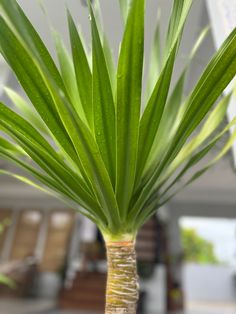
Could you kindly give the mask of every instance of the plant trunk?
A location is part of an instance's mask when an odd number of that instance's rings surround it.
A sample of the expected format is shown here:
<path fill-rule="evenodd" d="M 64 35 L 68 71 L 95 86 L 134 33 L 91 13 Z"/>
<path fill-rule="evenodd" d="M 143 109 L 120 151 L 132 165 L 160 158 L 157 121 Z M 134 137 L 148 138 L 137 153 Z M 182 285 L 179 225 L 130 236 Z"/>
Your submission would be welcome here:
<path fill-rule="evenodd" d="M 107 242 L 106 245 L 107 249 L 108 269 L 107 289 L 106 298 L 106 307 L 105 314 L 135 314 L 136 312 L 138 297 L 138 284 L 137 269 L 135 247 L 133 240 L 132 242 Z"/>

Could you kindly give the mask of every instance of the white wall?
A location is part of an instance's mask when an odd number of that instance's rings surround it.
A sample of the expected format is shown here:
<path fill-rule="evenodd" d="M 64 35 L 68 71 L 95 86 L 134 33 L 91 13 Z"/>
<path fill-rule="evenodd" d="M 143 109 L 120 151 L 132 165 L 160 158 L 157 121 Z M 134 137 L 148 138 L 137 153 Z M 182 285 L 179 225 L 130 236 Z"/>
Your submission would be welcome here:
<path fill-rule="evenodd" d="M 166 304 L 166 274 L 165 267 L 161 265 L 157 266 L 159 267 L 156 267 L 155 271 L 151 279 L 145 280 L 141 280 L 140 285 L 141 289 L 145 290 L 147 293 L 146 306 L 147 306 L 146 310 L 150 313 L 161 314 L 165 312 Z"/>
<path fill-rule="evenodd" d="M 185 296 L 188 302 L 195 301 L 220 302 L 236 302 L 236 269 L 231 267 L 221 266 L 204 265 L 190 264 L 186 264 L 183 270 L 183 282 L 184 286 Z"/>

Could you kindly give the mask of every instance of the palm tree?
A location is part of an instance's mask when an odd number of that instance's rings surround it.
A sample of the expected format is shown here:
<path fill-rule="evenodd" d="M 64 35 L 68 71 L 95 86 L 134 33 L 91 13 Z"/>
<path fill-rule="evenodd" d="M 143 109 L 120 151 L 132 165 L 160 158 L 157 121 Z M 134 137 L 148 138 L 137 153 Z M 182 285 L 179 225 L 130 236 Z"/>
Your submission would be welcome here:
<path fill-rule="evenodd" d="M 229 36 L 209 63 L 193 90 L 185 97 L 183 90 L 189 65 L 199 45 L 207 31 L 203 31 L 195 45 L 176 84 L 171 88 L 172 74 L 186 19 L 193 0 L 174 0 L 165 45 L 161 46 L 159 22 L 156 31 L 152 51 L 145 105 L 142 101 L 143 79 L 145 0 L 119 0 L 124 22 L 124 32 L 116 68 L 109 45 L 98 20 L 97 8 L 89 4 L 92 40 L 91 64 L 81 36 L 69 11 L 68 18 L 72 57 L 65 48 L 59 34 L 54 33 L 60 69 L 58 69 L 40 37 L 15 0 L 0 0 L 0 51 L 14 72 L 28 97 L 28 102 L 11 89 L 5 89 L 14 104 L 14 110 L 0 102 L 0 128 L 8 137 L 0 137 L 0 157 L 17 165 L 21 172 L 12 173 L 2 170 L 2 174 L 10 175 L 55 196 L 96 223 L 103 235 L 107 246 L 108 272 L 106 313 L 135 313 L 138 294 L 135 248 L 135 237 L 140 227 L 165 203 L 181 189 L 198 178 L 228 152 L 236 136 L 233 132 L 222 149 L 213 160 L 206 162 L 205 166 L 183 181 L 190 169 L 197 165 L 235 123 L 235 119 L 222 128 L 221 123 L 224 119 L 231 94 L 217 100 L 236 74 L 236 28 Z"/>

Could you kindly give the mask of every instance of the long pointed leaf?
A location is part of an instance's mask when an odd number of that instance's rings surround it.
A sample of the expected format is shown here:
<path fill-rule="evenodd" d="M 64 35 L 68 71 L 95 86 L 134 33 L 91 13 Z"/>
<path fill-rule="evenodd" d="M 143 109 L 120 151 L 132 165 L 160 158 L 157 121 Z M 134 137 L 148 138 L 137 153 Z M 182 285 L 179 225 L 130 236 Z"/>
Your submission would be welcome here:
<path fill-rule="evenodd" d="M 22 44 L 20 39 L 12 31 L 6 23 L 4 19 L 0 15 L 0 49 L 3 55 L 14 71 L 35 108 L 46 124 L 51 131 L 57 143 L 66 153 L 70 158 L 76 162 L 78 162 L 78 157 L 77 157 L 72 144 L 66 132 L 55 107 L 54 102 L 46 85 L 43 79 L 36 60 L 32 55 L 29 49 L 25 48 Z"/>
<path fill-rule="evenodd" d="M 110 178 L 103 161 L 97 144 L 91 132 L 76 113 L 67 102 L 67 99 L 62 95 L 58 95 L 55 87 L 49 79 L 47 83 L 52 94 L 59 115 L 75 148 L 82 166 L 82 174 L 86 175 L 85 181 L 88 179 L 99 202 L 109 219 L 109 225 L 114 232 L 117 232 L 117 228 L 119 224 L 120 217 L 114 192 Z"/>
<path fill-rule="evenodd" d="M 76 26 L 70 13 L 68 11 L 68 22 L 70 34 L 71 46 L 74 63 L 77 83 L 78 88 L 81 101 L 87 120 L 89 126 L 93 128 L 93 120 L 92 97 L 92 76 L 88 61 L 83 45 L 82 41 L 78 32 Z"/>
<path fill-rule="evenodd" d="M 47 69 L 44 67 L 43 63 L 37 64 L 37 63 L 20 44 L 15 37 L 10 31 L 3 19 L 0 19 L 0 23 L 3 27 L 0 32 L 4 33 L 4 36 L 7 36 L 6 31 L 13 40 L 18 49 L 24 52 L 20 55 L 21 59 L 21 63 L 15 57 L 13 58 L 12 52 L 17 48 L 10 47 L 10 51 L 7 50 L 8 56 L 10 55 L 12 63 L 18 62 L 15 71 L 18 70 L 17 66 L 20 67 L 22 63 L 25 63 L 25 67 L 30 73 L 30 77 L 35 77 L 35 81 L 30 83 L 38 83 L 40 78 L 42 78 L 42 86 L 47 90 L 42 92 L 44 97 L 46 96 L 54 109 L 59 120 L 63 125 L 66 130 L 66 134 L 73 143 L 72 147 L 76 149 L 77 156 L 79 156 L 78 162 L 82 162 L 82 173 L 87 175 L 103 209 L 110 218 L 110 224 L 114 226 L 118 224 L 119 218 L 115 197 L 111 183 L 103 162 L 100 157 L 100 153 L 92 136 L 87 128 L 77 115 L 73 108 L 68 102 L 64 94 L 58 88 Z M 49 112 L 47 110 L 43 112 L 47 117 L 46 117 L 48 124 L 55 116 L 48 117 Z M 30 90 L 30 91 L 34 97 L 38 94 L 38 90 L 41 86 L 40 84 L 34 91 Z M 9 42 L 4 42 L 5 45 L 0 48 L 4 49 L 9 48 Z M 23 70 L 21 67 L 19 76 L 20 80 L 24 74 Z M 27 60 L 26 56 L 29 56 L 29 60 Z M 70 150 L 68 149 L 67 153 L 69 154 Z M 57 134 L 57 130 L 53 131 Z"/>
<path fill-rule="evenodd" d="M 117 171 L 116 194 L 119 207 L 123 216 L 126 213 L 133 189 L 134 185 L 136 168 L 138 141 L 139 124 L 141 103 L 141 94 L 144 44 L 144 0 L 133 0 L 126 25 L 124 36 L 122 42 L 118 65 L 117 82 L 117 96 L 116 111 L 117 119 L 116 123 L 117 127 Z"/>
<path fill-rule="evenodd" d="M 186 21 L 186 17 L 192 5 L 193 1 L 194 0 L 176 0 L 174 1 L 173 2 L 173 7 L 170 20 L 166 39 L 166 43 L 164 57 L 164 61 L 168 59 L 168 56 L 174 48 L 176 41 L 179 41 L 179 37 L 181 33 L 182 35 L 183 29 L 183 25 Z"/>
<path fill-rule="evenodd" d="M 187 163 L 184 167 L 172 182 L 161 192 L 161 196 L 164 195 L 183 177 L 188 170 L 197 164 L 200 160 L 204 158 L 207 154 L 217 143 L 225 134 L 227 132 L 233 127 L 234 127 L 236 123 L 236 119 L 235 117 L 220 133 L 213 137 L 214 138 L 202 148 L 196 152 L 192 153 L 192 155 L 187 155 L 189 156 L 182 161 L 187 161 Z M 167 173 L 169 174 L 163 177 L 165 178 L 161 179 L 160 178 L 160 182 L 156 189 L 156 191 L 152 194 L 154 195 L 158 193 L 162 185 L 164 185 L 165 181 L 173 175 L 174 171 L 170 172 Z"/>
<path fill-rule="evenodd" d="M 47 135 L 51 136 L 48 129 L 45 124 L 36 111 L 35 111 L 33 106 L 28 103 L 17 93 L 13 90 L 9 88 L 5 87 L 4 90 L 15 106 L 22 115 L 41 132 Z"/>
<path fill-rule="evenodd" d="M 30 157 L 43 169 L 56 179 L 60 181 L 62 185 L 67 185 L 70 189 L 79 194 L 82 198 L 87 196 L 89 192 L 86 188 L 86 186 L 83 181 L 79 176 L 74 173 L 72 174 L 70 170 L 57 155 L 50 145 L 47 142 L 28 122 L 9 109 L 5 105 L 0 104 L 0 128 L 6 132 L 17 141 Z"/>
<path fill-rule="evenodd" d="M 186 72 L 183 72 L 172 93 L 167 103 L 159 126 L 149 158 L 148 163 L 152 165 L 147 165 L 147 168 L 149 168 L 149 172 L 153 172 L 153 167 L 161 158 L 166 148 L 167 143 L 169 142 L 175 133 L 176 129 L 178 126 L 178 120 L 179 122 L 178 116 L 182 101 L 184 86 L 186 76 Z"/>
<path fill-rule="evenodd" d="M 222 99 L 216 107 L 209 116 L 205 123 L 204 124 L 200 132 L 185 145 L 180 151 L 171 165 L 171 168 L 174 169 L 176 168 L 188 158 L 192 153 L 195 150 L 217 129 L 222 122 L 226 115 L 227 110 L 231 98 L 231 94 Z"/>
<path fill-rule="evenodd" d="M 95 0 L 93 6 L 93 10 L 97 26 L 98 31 L 100 35 L 101 41 L 103 47 L 103 51 L 106 62 L 107 68 L 109 74 L 113 95 L 114 99 L 115 98 L 116 92 L 116 67 L 114 59 L 112 47 L 110 46 L 109 41 L 103 28 L 102 18 L 102 14 L 101 9 L 100 0 Z"/>
<path fill-rule="evenodd" d="M 147 90 L 146 95 L 147 93 L 147 99 L 149 99 L 157 81 L 159 76 L 160 76 L 162 68 L 162 59 L 161 34 L 160 15 L 160 11 L 158 11 L 157 21 L 157 25 L 155 31 L 153 40 L 151 48 L 151 52 L 149 64 L 149 68 L 147 82 Z"/>
<path fill-rule="evenodd" d="M 136 178 L 136 184 L 138 184 L 141 177 L 144 169 L 152 147 L 164 110 L 169 90 L 176 53 L 176 50 L 174 50 L 171 55 L 155 87 L 150 99 L 144 112 L 141 119 L 140 126 L 139 135 L 138 158 Z"/>
<path fill-rule="evenodd" d="M 116 93 L 116 64 L 115 64 L 113 52 L 106 36 L 103 33 L 103 46 L 104 54 L 106 61 L 107 67 L 109 74 L 111 85 L 112 90 L 114 99 L 115 99 Z"/>
<path fill-rule="evenodd" d="M 0 0 L 0 13 L 4 12 L 4 17 L 19 35 L 25 43 L 29 46 L 31 51 L 33 51 L 35 57 L 41 62 L 45 65 L 53 78 L 60 89 L 64 91 L 64 87 L 63 82 L 56 66 L 46 47 L 38 34 L 24 13 L 17 1 L 13 0 Z"/>
<path fill-rule="evenodd" d="M 85 210 L 84 210 L 81 208 L 78 209 L 78 206 L 69 199 L 68 199 L 60 194 L 56 194 L 56 193 L 48 189 L 44 188 L 40 185 L 30 179 L 25 177 L 21 175 L 16 174 L 8 171 L 2 170 L 0 168 L 0 174 L 12 177 L 22 182 L 39 190 L 56 198 L 57 198 L 66 204 L 71 208 L 74 208 L 82 214 L 90 219 L 95 223 L 100 224 L 100 221 L 95 217 Z"/>
<path fill-rule="evenodd" d="M 12 143 L 1 137 L 0 138 L 0 148 L 2 148 L 13 153 L 15 155 L 20 157 L 24 156 L 25 158 L 27 155 L 21 147 L 17 145 Z"/>
<path fill-rule="evenodd" d="M 197 126 L 205 117 L 214 104 L 214 103 L 229 83 L 234 77 L 236 73 L 236 28 L 229 36 L 208 66 L 188 100 L 188 109 L 184 115 L 183 120 L 172 144 L 161 162 L 153 174 L 153 175 L 142 191 L 132 211 L 134 211 L 138 208 L 142 208 L 145 202 L 148 198 L 151 192 L 153 186 L 162 172 L 166 167 L 176 156 L 188 137 Z"/>
<path fill-rule="evenodd" d="M 190 53 L 187 63 L 182 72 L 168 100 L 155 138 L 144 172 L 143 176 L 144 178 L 142 184 L 145 184 L 148 180 L 150 178 L 165 152 L 167 148 L 171 143 L 180 124 L 187 106 L 187 103 L 182 103 L 183 99 L 184 91 L 184 86 L 189 68 L 191 63 L 203 41 L 208 33 L 209 27 L 203 29 Z"/>
<path fill-rule="evenodd" d="M 196 180 L 212 167 L 222 158 L 226 155 L 231 148 L 236 139 L 236 129 L 232 134 L 227 142 L 215 158 L 211 161 L 204 167 L 195 173 L 183 186 L 179 187 L 176 191 L 160 203 L 163 204 L 164 204 L 172 198 L 178 193 L 190 184 Z"/>
<path fill-rule="evenodd" d="M 106 219 L 103 213 L 98 205 L 93 199 L 93 198 L 88 195 L 86 197 L 86 201 L 80 198 L 79 194 L 72 191 L 67 187 L 62 185 L 61 183 L 56 181 L 56 180 L 34 168 L 30 165 L 16 157 L 12 153 L 7 151 L 0 147 L 0 156 L 5 159 L 12 162 L 22 169 L 29 175 L 35 179 L 46 187 L 53 191 L 57 192 L 57 199 L 59 195 L 63 196 L 69 200 L 73 200 L 75 203 L 79 204 L 88 211 L 91 215 L 95 212 L 97 216 L 101 221 L 101 223 L 105 223 Z M 46 189 L 42 187 L 37 184 L 36 187 L 41 189 L 44 193 Z"/>
<path fill-rule="evenodd" d="M 162 200 L 158 197 L 148 204 L 145 209 L 142 210 L 138 218 L 137 219 L 137 223 L 138 227 L 140 227 L 153 215 L 157 208 L 158 208 L 164 205 L 180 192 L 182 190 L 195 181 L 204 174 L 212 167 L 229 151 L 233 143 L 236 139 L 236 130 L 231 136 L 226 144 L 217 156 L 210 162 L 204 167 L 198 171 L 183 185 L 176 189 L 176 191 L 172 193 Z M 194 166 L 199 160 L 200 160 L 210 151 L 217 141 L 215 142 L 213 141 L 208 145 L 201 151 L 195 156 L 193 158 L 188 165 Z M 188 169 L 184 168 L 183 173 L 181 171 L 181 175 L 177 177 L 177 180 L 173 185 L 177 182 Z"/>
<path fill-rule="evenodd" d="M 119 3 L 121 12 L 124 25 L 126 24 L 127 19 L 132 0 L 119 0 Z"/>
<path fill-rule="evenodd" d="M 172 176 L 175 171 L 203 144 L 214 132 L 220 125 L 226 115 L 226 111 L 229 105 L 231 94 L 223 98 L 209 116 L 202 128 L 197 135 L 190 140 L 187 144 L 183 146 L 179 153 L 173 161 L 158 179 L 154 187 L 160 186 L 171 176 Z M 156 169 L 154 168 L 152 172 Z"/>
<path fill-rule="evenodd" d="M 111 85 L 108 71 L 104 53 L 96 22 L 94 14 L 91 7 L 91 25 L 92 31 L 93 53 L 93 101 L 94 123 L 94 127 L 95 137 L 101 153 L 103 159 L 111 179 L 114 187 L 115 185 L 116 157 L 115 142 L 115 108 Z"/>
<path fill-rule="evenodd" d="M 81 103 L 80 97 L 76 81 L 76 77 L 74 68 L 72 60 L 64 44 L 60 36 L 57 32 L 53 31 L 53 36 L 55 43 L 58 58 L 60 66 L 61 74 L 63 80 L 69 96 L 72 103 L 76 111 L 85 124 L 87 122 L 83 107 Z"/>
<path fill-rule="evenodd" d="M 163 63 L 163 69 L 161 74 L 155 85 L 153 92 L 142 116 L 140 124 L 139 147 L 139 152 L 138 154 L 139 158 L 137 167 L 136 184 L 138 183 L 141 177 L 154 142 L 155 137 L 159 127 L 166 103 L 167 98 L 170 86 L 174 64 L 176 57 L 180 40 L 182 35 L 183 29 L 191 6 L 192 0 L 175 0 L 173 10 L 171 18 L 171 25 L 177 25 L 174 34 L 169 36 L 172 38 L 172 42 L 168 44 L 168 53 L 167 53 Z M 169 26 L 172 28 L 175 26 Z"/>

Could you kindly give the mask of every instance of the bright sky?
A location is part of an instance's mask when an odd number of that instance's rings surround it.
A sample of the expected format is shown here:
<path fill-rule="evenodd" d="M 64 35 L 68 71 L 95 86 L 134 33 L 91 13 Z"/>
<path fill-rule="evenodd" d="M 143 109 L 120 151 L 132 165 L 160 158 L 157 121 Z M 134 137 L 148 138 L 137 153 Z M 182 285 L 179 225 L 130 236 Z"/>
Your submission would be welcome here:
<path fill-rule="evenodd" d="M 193 228 L 197 231 L 199 235 L 206 239 L 210 241 L 214 244 L 215 252 L 216 256 L 222 261 L 228 264 L 236 267 L 236 219 L 202 218 L 184 217 L 180 219 L 180 225 L 187 228 Z"/>

